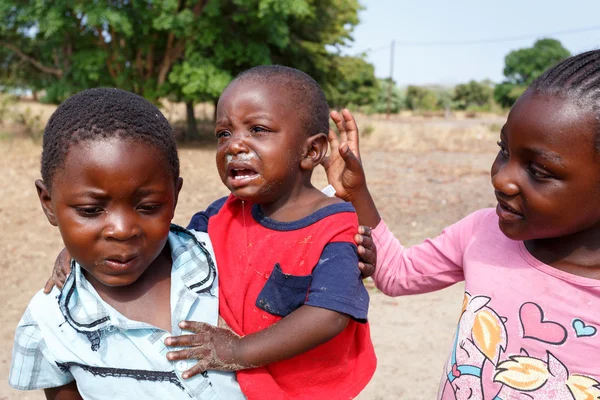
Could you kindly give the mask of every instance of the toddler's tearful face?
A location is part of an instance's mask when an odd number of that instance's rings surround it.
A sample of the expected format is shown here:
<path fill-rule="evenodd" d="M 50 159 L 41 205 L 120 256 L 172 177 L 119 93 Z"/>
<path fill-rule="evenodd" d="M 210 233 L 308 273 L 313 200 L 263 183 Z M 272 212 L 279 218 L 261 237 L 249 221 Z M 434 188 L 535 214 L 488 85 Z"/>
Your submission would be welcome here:
<path fill-rule="evenodd" d="M 221 180 L 237 198 L 261 204 L 272 203 L 285 196 L 286 192 L 301 180 L 300 162 L 306 138 L 302 131 L 301 120 L 286 99 L 285 88 L 275 84 L 259 83 L 247 80 L 234 81 L 223 93 L 218 104 L 215 132 L 218 142 L 216 161 Z"/>

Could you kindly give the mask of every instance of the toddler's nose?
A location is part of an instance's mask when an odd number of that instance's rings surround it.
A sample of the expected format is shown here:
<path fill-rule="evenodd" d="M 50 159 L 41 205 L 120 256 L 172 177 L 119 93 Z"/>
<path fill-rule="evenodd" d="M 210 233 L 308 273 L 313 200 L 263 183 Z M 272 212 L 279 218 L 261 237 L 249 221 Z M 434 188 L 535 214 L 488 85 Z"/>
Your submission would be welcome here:
<path fill-rule="evenodd" d="M 244 136 L 236 135 L 231 138 L 229 145 L 227 149 L 227 153 L 230 154 L 234 155 L 242 153 L 246 153 L 249 151 L 247 146 L 244 140 Z"/>

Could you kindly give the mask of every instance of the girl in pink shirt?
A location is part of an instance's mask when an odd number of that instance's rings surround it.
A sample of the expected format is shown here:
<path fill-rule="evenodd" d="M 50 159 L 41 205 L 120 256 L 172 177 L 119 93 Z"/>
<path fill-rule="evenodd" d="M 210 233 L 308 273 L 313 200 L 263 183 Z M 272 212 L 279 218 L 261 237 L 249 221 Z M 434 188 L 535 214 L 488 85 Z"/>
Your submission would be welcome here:
<path fill-rule="evenodd" d="M 329 180 L 339 196 L 353 203 L 362 225 L 373 227 L 372 236 L 377 247 L 379 263 L 374 278 L 377 287 L 388 295 L 397 296 L 435 291 L 464 280 L 465 292 L 462 310 L 448 360 L 445 364 L 438 399 L 600 399 L 600 253 L 600 58 L 600 51 L 591 51 L 564 60 L 537 78 L 512 108 L 501 131 L 498 154 L 491 168 L 491 182 L 498 202 L 496 209 L 480 210 L 444 230 L 439 236 L 416 246 L 404 248 L 388 229 L 378 212 L 367 188 L 358 150 L 358 133 L 355 122 L 347 110 L 332 114 L 341 133 L 339 142 L 333 131 L 328 135 L 333 152 L 325 162 Z"/>

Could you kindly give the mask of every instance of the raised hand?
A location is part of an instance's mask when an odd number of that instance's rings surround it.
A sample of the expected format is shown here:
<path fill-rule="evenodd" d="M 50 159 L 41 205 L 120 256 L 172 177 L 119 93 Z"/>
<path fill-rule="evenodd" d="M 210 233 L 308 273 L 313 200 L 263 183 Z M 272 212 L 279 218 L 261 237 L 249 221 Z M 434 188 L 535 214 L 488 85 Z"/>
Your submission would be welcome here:
<path fill-rule="evenodd" d="M 366 189 L 366 181 L 364 171 L 362 167 L 359 148 L 359 133 L 357 125 L 351 113 L 347 109 L 343 109 L 341 114 L 336 111 L 332 111 L 330 115 L 336 126 L 339 133 L 339 139 L 333 128 L 329 130 L 328 138 L 330 147 L 330 152 L 328 156 L 324 158 L 322 164 L 325 169 L 329 183 L 333 186 L 336 192 L 336 196 L 351 202 Z"/>
<path fill-rule="evenodd" d="M 367 186 L 366 179 L 359 150 L 359 134 L 357 125 L 349 110 L 343 109 L 341 115 L 334 110 L 329 114 L 336 125 L 339 134 L 339 139 L 334 130 L 330 129 L 328 137 L 330 148 L 330 153 L 322 162 L 325 169 L 329 183 L 336 190 L 336 196 L 352 203 L 357 213 L 361 225 L 376 227 L 381 219 Z"/>

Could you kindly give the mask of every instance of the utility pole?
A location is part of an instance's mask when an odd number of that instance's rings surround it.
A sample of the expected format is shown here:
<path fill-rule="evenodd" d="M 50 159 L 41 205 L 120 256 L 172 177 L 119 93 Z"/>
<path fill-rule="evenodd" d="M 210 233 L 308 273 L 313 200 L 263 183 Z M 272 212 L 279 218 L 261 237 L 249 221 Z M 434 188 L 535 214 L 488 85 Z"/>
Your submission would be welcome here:
<path fill-rule="evenodd" d="M 387 109 L 387 117 L 389 120 L 391 109 L 392 92 L 393 86 L 393 76 L 394 54 L 395 42 L 393 39 L 391 43 L 390 65 L 389 86 L 388 90 Z"/>

